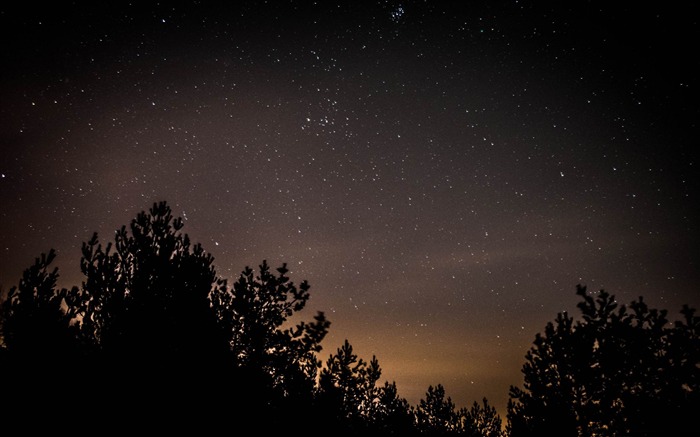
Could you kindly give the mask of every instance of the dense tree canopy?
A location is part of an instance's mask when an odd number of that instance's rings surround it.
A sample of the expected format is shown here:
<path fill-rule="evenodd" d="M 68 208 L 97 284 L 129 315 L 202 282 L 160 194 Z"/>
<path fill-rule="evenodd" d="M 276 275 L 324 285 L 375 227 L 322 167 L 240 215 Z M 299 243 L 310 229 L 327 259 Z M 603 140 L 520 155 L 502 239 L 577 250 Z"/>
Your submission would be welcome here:
<path fill-rule="evenodd" d="M 441 384 L 431 386 L 415 407 L 399 396 L 395 382 L 380 383 L 382 371 L 375 355 L 369 362 L 357 356 L 348 340 L 323 362 L 318 357 L 331 322 L 319 311 L 311 321 L 299 321 L 310 295 L 310 284 L 292 282 L 285 264 L 273 270 L 264 259 L 256 271 L 246 266 L 232 286 L 216 273 L 213 257 L 181 231 L 184 222 L 172 216 L 169 206 L 161 201 L 117 231 L 113 242 L 103 245 L 96 234 L 83 244 L 80 262 L 83 282 L 69 289 L 57 287 L 58 269 L 50 267 L 56 256 L 53 250 L 39 256 L 4 297 L 0 305 L 0 392 L 3 407 L 3 426 L 22 425 L 27 431 L 52 429 L 65 422 L 74 430 L 112 431 L 150 428 L 155 431 L 192 429 L 199 432 L 230 426 L 277 432 L 330 432 L 336 435 L 461 435 L 476 437 L 652 435 L 663 430 L 679 435 L 693 431 L 692 413 L 700 410 L 700 318 L 687 306 L 682 309 L 683 319 L 670 324 L 665 310 L 650 309 L 642 298 L 625 307 L 604 291 L 592 295 L 578 286 L 580 318 L 561 313 L 536 338 L 524 361 L 524 387 L 511 387 L 506 427 L 486 398 L 468 408 L 457 408 Z"/>
<path fill-rule="evenodd" d="M 650 309 L 641 297 L 628 306 L 618 304 L 614 296 L 602 290 L 594 295 L 588 293 L 585 287 L 579 286 L 576 293 L 583 299 L 578 305 L 582 316 L 576 320 L 565 313 L 560 313 L 554 322 L 548 323 L 543 334 L 538 334 L 523 366 L 524 388 L 512 387 L 508 414 L 510 433 L 512 437 L 549 435 L 574 436 L 685 435 L 697 432 L 695 415 L 700 409 L 700 318 L 686 305 L 681 312 L 684 318 L 672 324 L 668 322 L 666 310 Z"/>

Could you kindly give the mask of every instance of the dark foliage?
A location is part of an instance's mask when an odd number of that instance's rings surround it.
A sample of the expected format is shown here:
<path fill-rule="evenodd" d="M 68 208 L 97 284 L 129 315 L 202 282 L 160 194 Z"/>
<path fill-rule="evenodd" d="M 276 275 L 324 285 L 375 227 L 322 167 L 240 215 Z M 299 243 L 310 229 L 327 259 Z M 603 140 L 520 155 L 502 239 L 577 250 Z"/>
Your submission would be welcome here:
<path fill-rule="evenodd" d="M 5 423 L 14 419 L 22 425 L 44 425 L 79 414 L 85 424 L 125 428 L 150 426 L 153 430 L 208 427 L 218 429 L 226 422 L 256 423 L 260 429 L 279 430 L 296 410 L 311 403 L 319 361 L 314 357 L 330 325 L 321 312 L 311 322 L 282 329 L 287 319 L 303 309 L 309 296 L 306 282 L 297 287 L 286 277 L 286 266 L 280 267 L 276 277 L 264 261 L 256 278 L 248 267 L 231 290 L 215 271 L 212 257 L 181 232 L 183 221 L 173 218 L 169 207 L 164 201 L 139 214 L 129 226 L 116 231 L 114 243 L 101 244 L 96 234 L 83 245 L 80 267 L 85 279 L 79 288 L 56 290 L 57 269 L 48 269 L 56 254 L 43 255 L 26 271 L 18 287 L 13 287 L 2 304 L 0 366 Z M 52 419 L 33 422 L 24 418 L 29 414 Z"/>
<path fill-rule="evenodd" d="M 298 287 L 285 275 L 289 272 L 285 265 L 277 269 L 277 275 L 272 274 L 267 263 L 263 261 L 256 276 L 252 269 L 246 267 L 232 289 L 220 286 L 211 295 L 213 311 L 225 333 L 235 372 L 238 399 L 243 399 L 244 403 L 236 406 L 239 411 L 246 411 L 246 417 L 261 417 L 261 421 L 275 427 L 291 423 L 292 419 L 304 413 L 303 409 L 311 405 L 318 370 L 322 364 L 316 355 L 322 349 L 321 342 L 327 333 L 330 323 L 322 312 L 317 313 L 312 323 L 301 322 L 294 326 L 286 326 L 287 319 L 304 308 L 309 297 L 309 285 L 305 280 Z"/>
<path fill-rule="evenodd" d="M 66 372 L 78 362 L 80 350 L 76 334 L 78 329 L 71 321 L 71 315 L 62 309 L 67 299 L 76 294 L 77 290 L 56 289 L 58 270 L 49 268 L 56 253 L 52 250 L 35 260 L 34 265 L 26 269 L 17 287 L 12 287 L 0 308 L 0 334 L 4 344 L 0 351 L 0 392 L 3 398 L 2 418 L 6 421 L 21 412 L 50 411 L 53 406 L 62 402 L 67 388 L 64 379 Z"/>
<path fill-rule="evenodd" d="M 462 430 L 461 412 L 456 411 L 456 407 L 450 397 L 446 397 L 445 389 L 440 383 L 435 387 L 429 386 L 425 399 L 420 400 L 416 413 L 417 427 L 422 434 L 431 435 L 444 435 L 461 434 Z"/>
<path fill-rule="evenodd" d="M 255 429 L 257 433 L 304 432 L 333 432 L 337 435 L 366 434 L 409 435 L 415 431 L 413 412 L 407 401 L 399 396 L 394 383 L 376 386 L 382 371 L 375 357 L 369 364 L 355 356 L 348 341 L 329 361 L 321 374 L 321 361 L 317 357 L 331 323 L 318 311 L 311 322 L 291 322 L 307 305 L 310 287 L 306 280 L 297 285 L 289 279 L 286 264 L 273 271 L 265 260 L 256 272 L 247 266 L 232 287 L 215 273 L 212 256 L 182 233 L 183 221 L 173 217 L 169 206 L 161 201 L 117 231 L 113 241 L 103 245 L 96 234 L 83 244 L 80 269 L 85 278 L 79 288 L 57 289 L 58 269 L 49 267 L 57 255 L 53 250 L 41 255 L 3 299 L 0 309 L 0 411 L 3 429 L 20 429 L 24 432 L 57 432 L 62 429 L 92 432 L 219 432 L 223 429 Z"/>
<path fill-rule="evenodd" d="M 398 395 L 396 383 L 380 382 L 382 372 L 376 357 L 367 362 L 355 354 L 348 340 L 322 364 L 318 356 L 331 323 L 318 311 L 311 322 L 297 321 L 309 298 L 310 284 L 291 282 L 286 265 L 273 269 L 264 260 L 255 271 L 247 266 L 232 287 L 216 273 L 211 255 L 181 232 L 184 222 L 173 217 L 169 206 L 162 201 L 116 232 L 114 242 L 101 244 L 96 234 L 83 245 L 80 268 L 85 278 L 79 287 L 57 288 L 58 270 L 50 267 L 57 254 L 52 250 L 38 257 L 0 303 L 0 401 L 3 429 L 20 426 L 24 433 L 69 430 L 93 432 L 219 432 L 223 429 L 254 429 L 260 433 L 302 432 L 341 435 L 461 435 L 479 437 L 564 436 L 689 435 L 696 431 L 693 414 L 700 409 L 700 318 L 687 305 L 681 310 L 682 320 L 670 323 L 665 310 L 650 309 L 642 298 L 624 306 L 603 290 L 593 295 L 578 286 L 580 318 L 575 319 L 562 312 L 537 335 L 523 367 L 524 387 L 511 387 L 505 433 L 498 413 L 486 400 L 458 410 L 442 385 L 431 386 L 415 408 Z"/>
<path fill-rule="evenodd" d="M 586 288 L 579 286 L 576 293 L 583 299 L 578 305 L 582 317 L 576 321 L 565 313 L 559 314 L 554 322 L 547 325 L 543 334 L 537 334 L 533 346 L 527 354 L 523 371 L 525 379 L 524 388 L 511 387 L 508 411 L 509 429 L 511 437 L 553 435 L 564 436 L 697 435 L 698 430 L 695 415 L 700 409 L 700 319 L 685 305 L 681 312 L 685 319 L 670 324 L 664 310 L 650 309 L 641 298 L 627 306 L 618 304 L 613 296 L 602 290 L 594 296 L 587 293 Z"/>
<path fill-rule="evenodd" d="M 501 419 L 495 408 L 491 406 L 486 398 L 482 398 L 482 405 L 475 401 L 470 410 L 462 409 L 464 431 L 467 436 L 474 437 L 498 437 L 502 435 L 503 428 Z"/>

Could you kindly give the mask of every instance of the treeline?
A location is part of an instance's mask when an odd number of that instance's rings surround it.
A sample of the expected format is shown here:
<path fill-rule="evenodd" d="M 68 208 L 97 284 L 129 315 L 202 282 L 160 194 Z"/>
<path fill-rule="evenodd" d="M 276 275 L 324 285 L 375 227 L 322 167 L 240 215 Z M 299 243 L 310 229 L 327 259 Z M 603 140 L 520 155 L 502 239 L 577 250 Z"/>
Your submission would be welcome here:
<path fill-rule="evenodd" d="M 592 295 L 579 286 L 581 317 L 575 320 L 563 312 L 536 337 L 523 365 L 524 387 L 512 387 L 505 423 L 486 398 L 468 408 L 456 406 L 440 384 L 430 387 L 416 406 L 399 396 L 395 383 L 381 382 L 381 368 L 375 356 L 368 360 L 358 357 L 347 340 L 323 362 L 319 356 L 331 323 L 321 311 L 310 320 L 293 324 L 309 299 L 309 283 L 292 283 L 285 265 L 273 270 L 264 260 L 256 271 L 246 267 L 231 286 L 215 272 L 212 256 L 182 233 L 183 221 L 174 217 L 168 204 L 161 201 L 116 232 L 114 241 L 103 245 L 96 234 L 83 245 L 80 266 L 84 279 L 79 287 L 57 288 L 58 269 L 50 267 L 56 252 L 43 253 L 4 296 L 0 308 L 0 426 L 26 434 L 33 431 L 114 432 L 180 432 L 248 434 L 266 432 L 325 433 L 344 435 L 586 436 L 657 435 L 661 432 L 677 435 L 696 432 L 694 413 L 700 410 L 700 318 L 687 306 L 681 311 L 683 319 L 671 324 L 663 311 L 648 308 L 642 299 L 624 307 L 604 291 Z"/>

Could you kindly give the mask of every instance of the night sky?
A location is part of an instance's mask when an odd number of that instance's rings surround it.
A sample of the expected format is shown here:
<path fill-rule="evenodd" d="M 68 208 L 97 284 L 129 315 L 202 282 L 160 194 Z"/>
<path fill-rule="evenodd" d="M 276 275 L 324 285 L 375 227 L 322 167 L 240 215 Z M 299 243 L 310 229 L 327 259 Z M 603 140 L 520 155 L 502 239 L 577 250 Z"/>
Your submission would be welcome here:
<path fill-rule="evenodd" d="M 668 309 L 671 320 L 678 319 L 682 303 L 700 308 L 698 252 L 698 87 L 697 20 L 690 3 L 581 1 L 577 2 L 398 2 L 179 2 L 147 3 L 97 2 L 0 6 L 0 286 L 5 293 L 39 254 L 55 247 L 62 286 L 80 285 L 80 245 L 97 231 L 103 243 L 113 241 L 114 231 L 160 200 L 186 221 L 182 230 L 214 256 L 218 273 L 233 283 L 245 266 L 288 264 L 292 281 L 309 280 L 311 297 L 300 318 L 310 321 L 316 311 L 324 311 L 332 324 L 320 356 L 324 362 L 347 339 L 363 360 L 376 356 L 383 371 L 381 381 L 395 381 L 400 395 L 415 405 L 430 387 L 441 383 L 458 408 L 487 397 L 504 416 L 509 386 L 521 384 L 521 365 L 535 335 L 562 310 L 577 314 L 576 284 L 609 291 L 625 304 L 642 295 L 652 307 Z"/>

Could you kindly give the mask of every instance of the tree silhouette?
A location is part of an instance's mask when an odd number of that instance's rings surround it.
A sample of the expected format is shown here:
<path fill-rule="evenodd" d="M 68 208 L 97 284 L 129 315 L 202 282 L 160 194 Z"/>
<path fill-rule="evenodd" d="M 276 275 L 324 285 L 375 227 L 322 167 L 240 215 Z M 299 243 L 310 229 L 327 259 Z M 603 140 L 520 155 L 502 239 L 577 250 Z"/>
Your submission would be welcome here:
<path fill-rule="evenodd" d="M 461 434 L 464 430 L 460 412 L 456 410 L 456 406 L 450 397 L 446 397 L 445 387 L 440 384 L 436 386 L 429 386 L 425 399 L 421 399 L 416 410 L 416 425 L 421 434 L 434 436 L 441 435 L 454 435 Z"/>
<path fill-rule="evenodd" d="M 11 350 L 14 358 L 26 364 L 59 354 L 64 354 L 75 347 L 75 338 L 70 316 L 62 309 L 68 291 L 64 289 L 58 290 L 56 284 L 58 277 L 58 269 L 48 270 L 56 255 L 55 251 L 51 250 L 46 254 L 42 254 L 31 267 L 25 270 L 18 286 L 11 288 L 1 306 L 2 316 L 0 326 L 0 332 L 6 350 Z"/>
<path fill-rule="evenodd" d="M 484 397 L 481 404 L 475 401 L 470 409 L 462 409 L 464 433 L 468 436 L 473 437 L 500 437 L 503 431 L 502 426 L 502 421 L 495 408 L 489 404 L 488 400 Z"/>
<path fill-rule="evenodd" d="M 406 399 L 400 396 L 395 382 L 390 383 L 386 381 L 383 386 L 377 389 L 375 401 L 369 404 L 369 412 L 367 416 L 372 430 L 377 434 L 386 435 L 408 436 L 416 433 L 414 415 L 414 411 Z"/>
<path fill-rule="evenodd" d="M 501 420 L 495 409 L 489 405 L 487 399 L 483 398 L 483 406 L 475 402 L 471 410 L 463 409 L 458 410 L 450 398 L 446 396 L 444 387 L 439 384 L 435 387 L 430 386 L 426 394 L 426 398 L 421 400 L 417 408 L 412 407 L 406 400 L 398 395 L 396 384 L 387 382 L 382 386 L 376 385 L 382 373 L 376 355 L 369 362 L 357 357 L 347 339 L 337 352 L 329 357 L 320 375 L 318 389 L 317 400 L 319 407 L 316 413 L 325 418 L 323 425 L 326 429 L 332 429 L 335 434 L 348 435 L 398 435 L 402 436 L 421 435 L 429 436 L 448 435 L 463 435 L 473 437 L 498 437 L 502 435 Z"/>
<path fill-rule="evenodd" d="M 82 426 L 91 430 L 129 431 L 135 428 L 162 433 L 189 428 L 200 432 L 219 429 L 222 424 L 251 425 L 261 432 L 283 432 L 293 430 L 333 431 L 337 435 L 412 435 L 445 431 L 487 435 L 490 425 L 501 421 L 484 400 L 484 407 L 475 404 L 470 413 L 463 409 L 457 412 L 441 386 L 429 389 L 428 398 L 417 411 L 399 394 L 395 382 L 377 385 L 382 371 L 375 356 L 369 362 L 356 357 L 348 340 L 323 366 L 317 355 L 331 323 L 318 311 L 312 322 L 298 321 L 298 313 L 304 309 L 309 298 L 309 283 L 291 283 L 285 263 L 273 273 L 264 259 L 257 273 L 247 266 L 232 287 L 216 274 L 212 256 L 182 233 L 183 221 L 174 217 L 166 202 L 159 202 L 114 233 L 114 241 L 102 245 L 96 233 L 81 247 L 80 270 L 84 277 L 80 287 L 58 290 L 58 268 L 49 269 L 57 254 L 52 250 L 38 258 L 0 304 L 0 390 L 4 403 L 3 424 L 14 422 L 29 432 L 34 424 L 40 432 L 79 415 Z M 425 424 L 440 423 L 436 429 Z"/>
<path fill-rule="evenodd" d="M 328 419 L 338 426 L 351 430 L 363 431 L 364 426 L 368 423 L 369 405 L 373 402 L 376 392 L 376 383 L 381 375 L 381 369 L 375 356 L 369 363 L 357 356 L 347 338 L 343 345 L 326 360 L 326 367 L 321 371 L 319 381 L 318 397 Z"/>
<path fill-rule="evenodd" d="M 159 202 L 137 216 L 128 227 L 124 226 L 115 233 L 114 244 L 101 245 L 96 234 L 83 245 L 80 267 L 85 278 L 79 294 L 70 301 L 80 329 L 79 338 L 89 354 L 74 379 L 93 381 L 84 395 L 92 399 L 84 406 L 91 416 L 114 419 L 124 407 L 117 399 L 128 399 L 132 414 L 126 417 L 142 420 L 155 424 L 172 417 L 202 416 L 209 413 L 211 400 L 201 402 L 226 390 L 228 384 L 210 385 L 211 371 L 230 364 L 229 344 L 211 308 L 210 294 L 226 284 L 217 275 L 213 266 L 213 257 L 198 244 L 192 245 L 188 236 L 182 233 L 183 221 L 175 218 L 166 202 Z"/>
<path fill-rule="evenodd" d="M 326 335 L 330 324 L 323 312 L 317 312 L 312 323 L 302 322 L 290 327 L 285 327 L 289 319 L 304 308 L 309 297 L 309 285 L 305 280 L 297 287 L 287 275 L 288 271 L 285 264 L 277 269 L 278 275 L 273 275 L 267 262 L 263 260 L 257 275 L 247 266 L 232 288 L 220 287 L 212 294 L 212 305 L 220 324 L 227 334 L 234 361 L 237 389 L 243 396 L 248 414 L 264 414 L 269 416 L 266 420 L 269 425 L 271 421 L 286 422 L 288 417 L 295 416 L 298 408 L 311 404 L 318 371 L 322 364 L 316 355 L 322 349 L 321 342 Z"/>
<path fill-rule="evenodd" d="M 62 402 L 69 372 L 78 361 L 80 350 L 77 334 L 77 326 L 73 324 L 71 313 L 64 310 L 66 303 L 78 293 L 77 289 L 57 289 L 58 269 L 49 269 L 56 256 L 55 250 L 51 250 L 36 259 L 34 264 L 24 271 L 17 287 L 12 287 L 0 306 L 0 336 L 2 340 L 0 350 L 0 392 L 6 401 L 3 405 L 3 423 L 12 422 L 29 412 L 38 420 L 51 421 L 60 414 L 54 407 Z M 36 422 L 29 422 L 25 425 L 31 425 Z"/>
<path fill-rule="evenodd" d="M 399 396 L 395 382 L 390 383 L 386 381 L 383 386 L 376 385 L 381 376 L 381 369 L 375 355 L 369 362 L 364 360 L 355 354 L 347 338 L 343 345 L 329 357 L 320 375 L 316 397 L 317 405 L 317 414 L 324 418 L 322 426 L 342 435 L 394 435 L 409 436 L 416 433 L 413 410 L 407 401 Z"/>
<path fill-rule="evenodd" d="M 618 304 L 613 296 L 602 290 L 594 297 L 588 294 L 585 287 L 577 286 L 577 294 L 583 299 L 578 305 L 582 317 L 577 322 L 565 313 L 558 314 L 556 320 L 547 324 L 543 335 L 537 334 L 532 348 L 528 351 L 523 369 L 525 388 L 511 387 L 508 411 L 509 432 L 512 437 L 542 435 L 581 436 L 657 435 L 663 432 L 681 436 L 695 431 L 691 411 L 700 411 L 700 386 L 698 380 L 700 369 L 699 319 L 687 305 L 681 310 L 686 319 L 670 325 L 665 310 L 650 309 L 641 298 L 627 306 Z"/>

